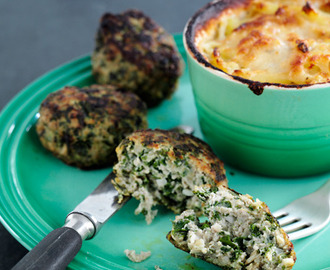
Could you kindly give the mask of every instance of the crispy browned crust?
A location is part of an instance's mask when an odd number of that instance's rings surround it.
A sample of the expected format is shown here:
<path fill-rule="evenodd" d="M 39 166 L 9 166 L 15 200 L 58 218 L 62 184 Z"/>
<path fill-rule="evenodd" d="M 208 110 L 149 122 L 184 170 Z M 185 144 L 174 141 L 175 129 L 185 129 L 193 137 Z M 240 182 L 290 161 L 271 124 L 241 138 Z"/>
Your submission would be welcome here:
<path fill-rule="evenodd" d="M 147 128 L 147 122 L 146 117 L 147 109 L 145 103 L 140 100 L 135 94 L 129 92 L 125 93 L 112 86 L 91 85 L 91 86 L 82 88 L 74 87 L 66 87 L 50 94 L 46 98 L 42 103 L 39 111 L 40 117 L 36 125 L 36 130 L 42 145 L 65 163 L 85 169 L 92 169 L 112 165 L 116 157 L 114 152 L 115 148 L 123 138 L 138 128 Z"/>
<path fill-rule="evenodd" d="M 166 130 L 156 129 L 154 130 L 148 129 L 146 130 L 136 131 L 125 139 L 118 148 L 123 148 L 130 141 L 141 143 L 145 148 L 154 148 L 156 149 L 169 147 L 170 149 L 168 153 L 169 157 L 173 159 L 182 159 L 185 157 L 195 164 L 195 165 L 199 170 L 211 175 L 217 185 L 222 185 L 227 186 L 228 182 L 226 176 L 223 162 L 216 156 L 208 144 L 196 137 L 192 135 Z M 121 151 L 118 150 L 117 153 Z"/>
<path fill-rule="evenodd" d="M 164 99 L 170 97 L 175 90 L 178 78 L 182 73 L 183 62 L 181 57 L 177 50 L 173 37 L 142 12 L 137 10 L 129 10 L 120 14 L 116 14 L 107 13 L 102 16 L 96 38 L 96 45 L 92 59 L 93 69 L 93 73 L 96 79 L 100 83 L 109 83 L 136 93 L 146 102 L 149 107 L 157 105 Z"/>
<path fill-rule="evenodd" d="M 172 237 L 171 231 L 169 232 L 168 232 L 166 236 L 167 240 L 171 243 L 177 248 L 188 253 L 190 253 L 190 252 L 187 246 L 179 246 L 178 244 Z M 193 256 L 194 256 L 194 254 L 190 254 Z"/>

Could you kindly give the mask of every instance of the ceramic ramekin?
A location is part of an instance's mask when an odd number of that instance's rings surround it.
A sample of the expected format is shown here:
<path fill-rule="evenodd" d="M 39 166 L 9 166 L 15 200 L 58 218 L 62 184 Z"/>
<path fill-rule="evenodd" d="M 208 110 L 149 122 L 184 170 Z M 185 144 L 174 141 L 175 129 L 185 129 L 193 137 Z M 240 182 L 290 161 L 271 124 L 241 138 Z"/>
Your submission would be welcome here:
<path fill-rule="evenodd" d="M 259 174 L 278 177 L 298 177 L 316 174 L 330 171 L 330 84 L 287 86 L 255 82 L 229 75 L 209 64 L 198 51 L 194 44 L 194 36 L 197 28 L 223 9 L 229 1 L 213 1 L 198 11 L 188 22 L 184 31 L 184 44 L 187 55 L 188 66 L 201 128 L 206 140 L 221 159 L 228 164 L 247 171 Z"/>

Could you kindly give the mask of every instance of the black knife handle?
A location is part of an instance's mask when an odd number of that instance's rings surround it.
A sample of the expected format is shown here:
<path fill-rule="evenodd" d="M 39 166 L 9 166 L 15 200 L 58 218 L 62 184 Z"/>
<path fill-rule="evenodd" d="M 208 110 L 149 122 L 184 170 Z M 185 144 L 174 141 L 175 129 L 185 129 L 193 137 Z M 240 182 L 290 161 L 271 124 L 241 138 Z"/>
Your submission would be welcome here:
<path fill-rule="evenodd" d="M 12 270 L 45 270 L 43 269 L 52 270 L 64 270 L 66 267 L 73 259 L 79 251 L 82 245 L 82 239 L 78 232 L 72 228 L 66 227 L 61 227 L 51 232 L 39 243 L 27 254 L 16 264 Z"/>

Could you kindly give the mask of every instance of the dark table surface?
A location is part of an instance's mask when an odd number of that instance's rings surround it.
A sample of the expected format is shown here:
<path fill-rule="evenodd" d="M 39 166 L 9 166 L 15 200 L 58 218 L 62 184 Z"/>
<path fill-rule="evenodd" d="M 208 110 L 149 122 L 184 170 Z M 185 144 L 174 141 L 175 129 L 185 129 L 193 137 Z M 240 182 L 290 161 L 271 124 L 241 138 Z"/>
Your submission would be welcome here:
<path fill-rule="evenodd" d="M 0 110 L 2 110 L 11 99 L 28 84 L 46 72 L 72 59 L 91 52 L 94 46 L 94 37 L 100 16 L 106 12 L 118 13 L 131 8 L 135 8 L 141 10 L 165 28 L 169 33 L 178 33 L 182 31 L 186 22 L 191 15 L 209 1 L 205 0 L 110 0 L 32 0 L 28 1 L 8 0 L 0 0 L 0 81 Z M 5 228 L 1 223 L 0 225 L 0 269 L 10 269 L 27 251 Z"/>

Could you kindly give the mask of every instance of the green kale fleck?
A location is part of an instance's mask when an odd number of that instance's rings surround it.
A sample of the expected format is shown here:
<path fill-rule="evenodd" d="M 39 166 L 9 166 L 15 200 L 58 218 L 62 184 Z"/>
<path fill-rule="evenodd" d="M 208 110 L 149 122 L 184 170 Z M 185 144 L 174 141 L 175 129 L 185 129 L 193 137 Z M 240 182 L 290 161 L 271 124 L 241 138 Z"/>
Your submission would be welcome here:
<path fill-rule="evenodd" d="M 184 162 L 180 159 L 176 159 L 174 162 L 174 164 L 178 167 L 180 167 L 183 163 Z"/>
<path fill-rule="evenodd" d="M 231 202 L 227 200 L 224 198 L 221 200 L 221 204 L 226 207 L 228 208 L 232 208 L 232 206 Z"/>
<path fill-rule="evenodd" d="M 218 211 L 214 211 L 213 216 L 214 219 L 219 220 L 221 219 L 221 215 Z"/>
<path fill-rule="evenodd" d="M 221 202 L 217 201 L 212 205 L 215 206 L 222 205 L 228 208 L 229 208 L 233 207 L 231 206 L 231 202 L 226 200 L 226 198 L 224 198 L 220 201 Z"/>
<path fill-rule="evenodd" d="M 230 259 L 231 262 L 237 261 L 239 258 L 242 252 L 240 249 L 235 249 L 237 250 L 234 250 L 232 255 Z"/>
<path fill-rule="evenodd" d="M 163 156 L 164 157 L 168 156 L 168 154 L 169 150 L 165 149 L 161 149 L 157 151 L 157 153 L 159 156 Z"/>
<path fill-rule="evenodd" d="M 153 166 L 154 169 L 155 167 L 155 169 L 159 167 L 161 163 L 162 162 L 158 159 L 155 160 L 154 161 L 153 159 L 152 164 L 149 164 Z"/>
<path fill-rule="evenodd" d="M 171 195 L 172 192 L 174 187 L 171 183 L 167 183 L 164 187 L 163 190 L 163 194 L 164 196 L 168 196 Z"/>
<path fill-rule="evenodd" d="M 142 158 L 143 155 L 144 157 L 145 151 L 143 148 L 142 152 L 139 153 L 139 158 Z"/>
<path fill-rule="evenodd" d="M 206 222 L 200 224 L 200 228 L 203 229 L 209 228 L 211 225 L 212 224 L 208 221 L 204 221 Z"/>
<path fill-rule="evenodd" d="M 148 178 L 145 176 L 142 181 L 143 183 L 143 185 L 148 185 L 149 181 L 150 182 Z"/>
<path fill-rule="evenodd" d="M 136 172 L 141 172 L 143 169 L 142 165 L 141 167 L 134 167 L 133 171 Z"/>
<path fill-rule="evenodd" d="M 271 231 L 275 231 L 277 228 L 276 224 L 272 224 L 272 226 L 270 228 Z"/>
<path fill-rule="evenodd" d="M 184 177 L 188 175 L 188 170 L 184 170 L 182 174 L 182 177 Z"/>
<path fill-rule="evenodd" d="M 188 216 L 183 217 L 187 220 L 191 221 L 195 221 L 196 220 L 196 216 L 195 215 L 191 215 L 189 216 Z"/>
<path fill-rule="evenodd" d="M 201 201 L 205 202 L 208 198 L 210 193 L 209 192 L 205 190 L 206 191 L 200 191 L 194 192 L 198 197 Z"/>
<path fill-rule="evenodd" d="M 233 249 L 227 246 L 222 246 L 221 249 L 222 251 L 227 252 L 232 250 Z"/>
<path fill-rule="evenodd" d="M 237 243 L 241 250 L 245 250 L 246 248 L 246 246 L 244 244 L 244 240 L 247 240 L 247 237 L 237 237 L 232 240 L 236 243 Z"/>
<path fill-rule="evenodd" d="M 252 236 L 256 236 L 257 237 L 261 235 L 261 233 L 260 228 L 255 225 L 256 224 L 251 224 L 250 227 L 250 231 L 252 235 Z"/>
<path fill-rule="evenodd" d="M 218 187 L 217 186 L 213 186 L 210 188 L 210 192 L 215 193 L 218 191 Z"/>
<path fill-rule="evenodd" d="M 264 215 L 266 216 L 265 219 L 271 223 L 272 224 L 273 224 L 275 220 L 274 219 L 274 218 L 271 214 L 267 213 Z"/>
<path fill-rule="evenodd" d="M 176 222 L 173 222 L 173 232 L 175 233 L 179 233 L 183 234 L 187 233 L 188 229 L 184 227 L 186 226 L 185 225 L 189 223 L 191 221 L 187 220 L 180 220 Z"/>
<path fill-rule="evenodd" d="M 233 248 L 233 249 L 237 249 L 238 247 L 235 243 L 231 242 L 233 241 L 231 240 L 229 235 L 224 235 L 224 236 L 219 239 L 219 240 L 222 244 L 227 245 Z"/>

